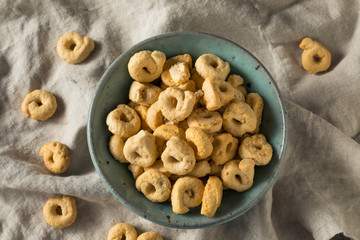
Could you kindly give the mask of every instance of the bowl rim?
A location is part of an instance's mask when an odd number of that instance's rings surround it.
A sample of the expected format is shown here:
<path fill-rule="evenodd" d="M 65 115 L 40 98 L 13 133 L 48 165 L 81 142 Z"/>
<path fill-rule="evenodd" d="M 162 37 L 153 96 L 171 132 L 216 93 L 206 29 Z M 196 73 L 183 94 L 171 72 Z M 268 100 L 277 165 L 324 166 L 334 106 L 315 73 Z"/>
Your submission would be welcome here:
<path fill-rule="evenodd" d="M 153 36 L 137 43 L 120 54 L 110 65 L 103 74 L 95 89 L 89 108 L 87 124 L 87 140 L 90 156 L 96 171 L 103 182 L 112 194 L 119 202 L 139 216 L 160 225 L 172 228 L 185 229 L 199 229 L 219 225 L 230 221 L 244 214 L 256 205 L 264 196 L 273 185 L 277 179 L 284 163 L 288 141 L 288 117 L 284 102 L 279 89 L 276 83 L 264 65 L 252 54 L 243 47 L 232 41 L 223 37 L 208 33 L 192 31 L 176 31 L 174 32 L 168 32 Z M 201 225 L 189 225 L 185 224 L 181 225 L 177 225 L 172 222 L 165 221 L 161 221 L 148 215 L 144 216 L 144 213 L 139 209 L 134 206 L 124 198 L 117 193 L 105 176 L 103 172 L 97 163 L 98 160 L 94 150 L 94 143 L 92 136 L 93 131 L 91 127 L 93 124 L 94 106 L 99 97 L 99 91 L 104 87 L 107 76 L 115 70 L 122 57 L 129 54 L 133 49 L 146 43 L 159 39 L 169 38 L 175 36 L 189 36 L 187 35 L 207 37 L 218 39 L 244 51 L 244 53 L 257 62 L 264 71 L 273 87 L 281 109 L 283 125 L 282 128 L 283 134 L 279 156 L 279 162 L 278 166 L 273 173 L 271 179 L 261 191 L 248 203 L 248 207 L 234 214 L 228 214 L 221 218 L 209 218 L 210 221 Z"/>

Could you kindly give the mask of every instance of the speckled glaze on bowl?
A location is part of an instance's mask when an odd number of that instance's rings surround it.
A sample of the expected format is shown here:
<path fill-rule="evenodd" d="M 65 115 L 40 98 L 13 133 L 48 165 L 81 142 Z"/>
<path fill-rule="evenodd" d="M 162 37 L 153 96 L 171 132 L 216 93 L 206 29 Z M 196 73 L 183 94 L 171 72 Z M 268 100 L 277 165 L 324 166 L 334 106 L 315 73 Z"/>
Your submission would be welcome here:
<path fill-rule="evenodd" d="M 208 34 L 195 32 L 173 32 L 156 36 L 143 41 L 124 52 L 115 60 L 104 74 L 97 87 L 89 111 L 87 130 L 87 137 L 91 158 L 96 170 L 105 184 L 111 192 L 120 202 L 140 216 L 161 225 L 176 228 L 186 228 L 186 229 L 207 227 L 227 222 L 243 214 L 254 206 L 265 194 L 275 181 L 284 160 L 287 138 L 287 132 L 286 115 L 282 99 L 274 81 L 263 65 L 250 53 L 235 43 L 220 37 Z M 205 53 L 213 53 L 231 64 L 231 73 L 239 74 L 244 78 L 245 86 L 249 92 L 257 92 L 263 97 L 264 101 L 263 121 L 260 127 L 261 131 L 273 147 L 274 153 L 271 161 L 267 166 L 256 167 L 253 187 L 247 191 L 240 193 L 230 190 L 224 191 L 223 199 L 220 207 L 213 218 L 200 215 L 200 207 L 193 208 L 187 214 L 179 215 L 173 213 L 170 202 L 162 203 L 154 203 L 145 198 L 142 193 L 136 190 L 134 180 L 126 165 L 114 160 L 108 149 L 108 144 L 111 134 L 108 130 L 105 121 L 107 114 L 115 108 L 119 103 L 128 103 L 128 91 L 132 81 L 128 73 L 127 66 L 129 60 L 132 55 L 140 50 L 159 50 L 165 53 L 168 58 L 176 55 L 188 53 L 195 59 Z"/>

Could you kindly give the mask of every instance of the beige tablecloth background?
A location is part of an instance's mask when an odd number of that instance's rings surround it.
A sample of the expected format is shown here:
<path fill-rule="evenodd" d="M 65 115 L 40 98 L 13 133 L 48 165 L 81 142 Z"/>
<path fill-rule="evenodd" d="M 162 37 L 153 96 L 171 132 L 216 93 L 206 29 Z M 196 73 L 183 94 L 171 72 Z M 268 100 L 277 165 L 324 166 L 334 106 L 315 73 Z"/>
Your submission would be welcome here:
<path fill-rule="evenodd" d="M 150 0 L 114 1 L 110 0 L 26 1 L 4 1 L 0 3 L 0 208 L 0 239 L 105 239 L 110 228 L 117 222 L 127 222 L 134 225 L 139 233 L 151 230 L 158 232 L 166 239 L 314 239 L 319 240 L 328 239 L 340 232 L 355 239 L 360 239 L 360 41 L 359 2 L 350 0 L 282 1 L 180 1 Z M 286 160 L 278 180 L 260 203 L 244 215 L 228 223 L 210 228 L 197 230 L 176 230 L 156 225 L 136 215 L 118 202 L 108 191 L 95 171 L 88 152 L 86 137 L 86 124 L 89 105 L 96 86 L 105 70 L 124 50 L 149 37 L 166 32 L 180 30 L 200 31 L 219 35 L 240 44 L 262 61 L 276 81 L 285 99 L 289 121 L 289 141 Z M 62 194 L 74 195 L 77 199 L 78 217 L 72 226 L 59 231 L 47 225 L 42 214 L 42 208 L 47 199 Z M 64 32 L 75 31 L 93 38 L 96 44 L 95 50 L 83 64 L 71 65 L 58 58 L 55 48 L 58 39 Z M 20 110 L 21 101 L 30 91 L 40 88 L 53 92 L 58 99 L 58 110 L 50 120 L 42 122 L 26 118 Z M 333 58 L 329 71 L 318 75 L 312 75 L 303 70 L 300 58 L 302 51 L 298 46 L 302 38 L 307 36 L 320 41 L 331 51 Z M 49 141 L 61 141 L 71 149 L 72 162 L 67 172 L 60 175 L 51 174 L 45 167 L 39 155 L 40 146 Z"/>

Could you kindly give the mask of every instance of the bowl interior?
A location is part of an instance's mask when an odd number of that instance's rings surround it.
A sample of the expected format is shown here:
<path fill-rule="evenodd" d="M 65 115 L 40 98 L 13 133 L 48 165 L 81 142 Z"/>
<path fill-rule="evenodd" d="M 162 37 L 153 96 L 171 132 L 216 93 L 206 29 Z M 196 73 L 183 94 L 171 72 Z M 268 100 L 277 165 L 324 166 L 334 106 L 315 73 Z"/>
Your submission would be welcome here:
<path fill-rule="evenodd" d="M 104 182 L 116 198 L 127 207 L 139 215 L 149 220 L 168 227 L 185 228 L 200 228 L 222 223 L 230 220 L 244 213 L 256 204 L 264 195 L 276 179 L 283 160 L 286 141 L 286 134 L 285 113 L 280 95 L 275 83 L 265 68 L 258 60 L 245 50 L 237 45 L 225 39 L 211 35 L 192 32 L 176 32 L 161 35 L 148 39 L 136 45 L 117 58 L 105 73 L 97 87 L 93 100 L 90 107 L 87 132 L 90 152 L 94 166 Z M 262 167 L 256 167 L 253 187 L 246 192 L 240 193 L 230 190 L 224 191 L 223 199 L 220 207 L 213 218 L 200 215 L 200 207 L 191 209 L 187 214 L 179 215 L 173 213 L 169 202 L 163 203 L 154 203 L 145 198 L 135 187 L 135 182 L 130 172 L 127 168 L 127 164 L 123 164 L 113 159 L 108 149 L 108 144 L 111 134 L 108 130 L 105 121 L 107 114 L 119 104 L 128 102 L 128 91 L 132 81 L 128 73 L 127 66 L 129 60 L 132 55 L 140 50 L 159 50 L 165 53 L 168 58 L 176 55 L 188 53 L 192 56 L 194 60 L 202 54 L 211 53 L 230 63 L 232 73 L 240 74 L 244 79 L 244 84 L 249 92 L 258 92 L 264 99 L 264 107 L 262 123 L 260 129 L 274 149 L 271 162 L 267 165 Z"/>

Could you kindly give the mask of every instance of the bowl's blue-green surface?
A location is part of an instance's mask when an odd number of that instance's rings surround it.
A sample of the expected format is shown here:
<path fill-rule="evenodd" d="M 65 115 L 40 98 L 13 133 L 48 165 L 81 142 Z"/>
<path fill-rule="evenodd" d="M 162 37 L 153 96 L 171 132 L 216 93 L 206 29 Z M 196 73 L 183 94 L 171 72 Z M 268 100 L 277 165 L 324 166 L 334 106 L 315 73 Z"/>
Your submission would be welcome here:
<path fill-rule="evenodd" d="M 222 38 L 208 34 L 193 32 L 175 32 L 156 36 L 139 43 L 123 53 L 116 59 L 102 77 L 96 89 L 90 108 L 87 130 L 88 145 L 93 163 L 101 178 L 112 193 L 121 203 L 139 215 L 153 222 L 170 227 L 181 228 L 202 228 L 226 222 L 239 216 L 254 206 L 264 195 L 276 179 L 284 159 L 287 138 L 286 117 L 285 110 L 277 86 L 265 68 L 257 59 L 244 49 L 232 42 Z M 224 191 L 223 199 L 220 207 L 213 218 L 209 218 L 200 214 L 200 207 L 194 208 L 184 215 L 173 214 L 170 202 L 162 203 L 154 203 L 145 198 L 142 193 L 136 190 L 134 180 L 131 173 L 127 168 L 127 164 L 123 164 L 113 159 L 108 149 L 108 144 L 111 134 L 108 130 L 105 121 L 107 114 L 119 104 L 128 102 L 128 91 L 132 81 L 128 73 L 127 66 L 129 60 L 132 55 L 141 50 L 159 50 L 165 53 L 168 58 L 176 55 L 188 53 L 195 59 L 203 53 L 213 53 L 231 64 L 231 72 L 241 75 L 244 79 L 245 85 L 248 91 L 260 93 L 264 100 L 264 107 L 262 123 L 260 129 L 274 149 L 271 162 L 267 166 L 256 167 L 253 187 L 246 192 L 240 193 L 230 190 Z"/>

